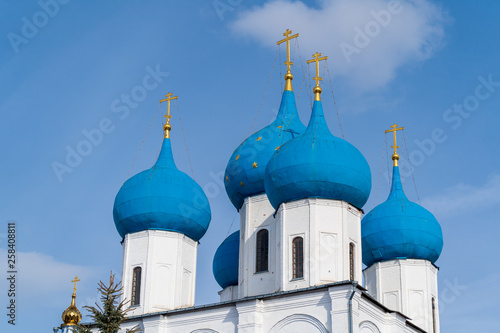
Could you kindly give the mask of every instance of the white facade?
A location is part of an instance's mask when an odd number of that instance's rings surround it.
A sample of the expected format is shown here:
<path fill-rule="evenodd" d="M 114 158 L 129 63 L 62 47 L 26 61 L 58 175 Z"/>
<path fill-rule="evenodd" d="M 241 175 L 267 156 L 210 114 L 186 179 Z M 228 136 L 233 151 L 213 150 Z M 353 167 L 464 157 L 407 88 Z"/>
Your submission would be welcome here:
<path fill-rule="evenodd" d="M 266 194 L 246 198 L 241 209 L 240 239 L 239 298 L 304 288 L 340 281 L 361 281 L 362 263 L 360 244 L 361 244 L 361 232 L 360 227 L 361 211 L 343 201 L 315 198 L 299 200 L 288 203 L 282 204 L 276 212 L 269 202 Z M 256 272 L 256 234 L 263 229 L 269 230 L 269 252 L 268 271 L 262 272 Z M 302 237 L 304 248 L 304 274 L 302 278 L 294 279 L 292 272 L 292 241 L 297 237 Z M 350 245 L 354 251 L 352 261 L 350 257 Z M 351 265 L 353 265 L 353 276 L 351 276 Z"/>
<path fill-rule="evenodd" d="M 230 286 L 219 292 L 221 303 L 194 307 L 197 242 L 179 233 L 156 230 L 150 230 L 126 235 L 124 241 L 123 282 L 126 299 L 131 298 L 133 268 L 142 266 L 141 303 L 136 306 L 120 332 L 138 324 L 145 333 L 207 333 L 230 332 L 246 333 L 313 332 L 380 333 L 439 332 L 439 315 L 437 311 L 437 268 L 426 260 L 395 260 L 374 264 L 363 271 L 368 291 L 358 284 L 362 275 L 361 240 L 361 211 L 343 201 L 313 198 L 294 201 L 280 205 L 277 211 L 269 204 L 266 194 L 246 198 L 240 212 L 240 226 L 239 281 L 237 286 Z M 263 229 L 269 230 L 268 271 L 256 273 L 256 234 Z M 304 261 L 303 277 L 295 280 L 292 275 L 292 242 L 295 237 L 302 237 Z M 435 310 L 433 317 L 432 306 L 433 297 Z M 436 326 L 433 331 L 433 318 Z"/>
<path fill-rule="evenodd" d="M 273 214 L 275 211 L 269 202 L 266 194 L 262 194 L 246 198 L 240 210 L 240 242 L 238 286 L 238 298 L 273 293 L 280 290 L 279 280 L 277 276 L 278 269 L 280 262 L 277 251 L 280 242 L 277 239 L 277 228 Z M 268 271 L 256 273 L 256 251 L 255 246 L 257 233 L 262 229 L 267 229 L 269 233 Z"/>
<path fill-rule="evenodd" d="M 331 332 L 374 333 L 402 333 L 425 332 L 410 322 L 406 316 L 388 309 L 380 304 L 368 295 L 363 288 L 354 283 L 344 282 L 295 291 L 277 293 L 260 297 L 253 297 L 235 301 L 177 310 L 131 318 L 124 323 L 120 332 L 124 333 L 125 329 L 138 325 L 142 328 L 144 333 L 218 333 L 227 332 L 250 333 L 323 333 Z"/>
<path fill-rule="evenodd" d="M 354 207 L 343 201 L 324 199 L 311 198 L 294 201 L 280 205 L 276 215 L 278 238 L 282 246 L 277 247 L 281 262 L 279 274 L 281 290 L 287 291 L 341 281 L 361 281 L 362 261 L 360 248 L 361 240 L 361 231 L 360 226 L 361 212 Z M 304 241 L 304 279 L 293 279 L 292 272 L 292 242 L 295 237 L 302 237 Z M 350 257 L 350 245 L 354 250 L 352 261 Z M 351 264 L 353 273 L 351 277 Z"/>
<path fill-rule="evenodd" d="M 426 331 L 440 333 L 439 324 L 438 295 L 437 276 L 438 268 L 429 261 L 425 260 L 407 259 L 396 259 L 373 264 L 364 271 L 365 283 L 369 294 L 375 298 L 375 299 L 389 308 L 403 313 L 410 317 L 414 323 Z"/>
<path fill-rule="evenodd" d="M 180 233 L 160 230 L 147 230 L 125 235 L 123 243 L 123 255 L 122 278 L 124 297 L 128 300 L 132 300 L 132 283 L 134 268 L 141 268 L 140 291 L 139 305 L 130 307 L 134 309 L 128 314 L 132 316 L 192 306 L 194 305 L 195 293 L 197 251 L 198 242 Z"/>

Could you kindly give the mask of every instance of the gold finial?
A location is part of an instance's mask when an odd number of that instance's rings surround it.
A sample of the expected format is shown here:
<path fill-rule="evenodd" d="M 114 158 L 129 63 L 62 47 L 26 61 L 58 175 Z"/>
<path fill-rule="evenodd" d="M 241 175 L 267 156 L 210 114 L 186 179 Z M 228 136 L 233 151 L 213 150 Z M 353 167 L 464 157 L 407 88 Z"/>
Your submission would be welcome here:
<path fill-rule="evenodd" d="M 290 59 L 290 45 L 289 41 L 294 38 L 298 37 L 299 35 L 298 33 L 294 35 L 289 35 L 293 32 L 287 28 L 285 33 L 283 33 L 284 39 L 277 42 L 277 46 L 284 42 L 286 42 L 287 50 L 287 61 L 284 62 L 285 65 L 287 65 L 287 72 L 284 77 L 286 82 L 285 85 L 285 91 L 290 90 L 288 91 L 293 91 L 292 85 L 291 81 L 293 80 L 293 76 L 291 73 L 290 66 L 294 64 L 292 63 Z"/>
<path fill-rule="evenodd" d="M 319 61 L 326 60 L 327 60 L 328 56 L 321 57 L 321 53 L 316 52 L 313 56 L 312 54 L 313 59 L 307 61 L 308 64 L 314 62 L 316 63 L 316 76 L 312 78 L 316 81 L 316 85 L 313 90 L 313 92 L 315 95 L 315 101 L 320 101 L 320 95 L 322 91 L 321 87 L 319 85 L 319 81 L 323 80 L 319 75 Z"/>
<path fill-rule="evenodd" d="M 77 325 L 81 322 L 82 316 L 75 303 L 76 295 L 76 283 L 80 281 L 76 275 L 75 279 L 70 282 L 74 282 L 74 286 L 73 290 L 72 299 L 70 306 L 64 311 L 62 315 L 63 325 L 72 326 Z"/>
<path fill-rule="evenodd" d="M 392 155 L 393 165 L 394 166 L 398 166 L 399 155 L 397 153 L 397 148 L 401 148 L 396 144 L 396 131 L 405 129 L 403 128 L 405 127 L 397 127 L 400 126 L 394 123 L 391 127 L 391 129 L 385 131 L 385 133 L 392 132 L 393 132 L 394 144 L 394 145 L 390 147 L 394 149 L 394 154 Z"/>
<path fill-rule="evenodd" d="M 163 116 L 166 118 L 166 122 L 164 126 L 163 127 L 165 134 L 164 133 L 164 138 L 170 138 L 170 134 L 169 134 L 171 129 L 170 120 L 171 117 L 170 112 L 170 101 L 178 98 L 178 96 L 173 96 L 173 94 L 169 92 L 166 96 L 165 94 L 166 99 L 161 99 L 159 102 L 161 103 L 167 101 L 167 114 Z"/>

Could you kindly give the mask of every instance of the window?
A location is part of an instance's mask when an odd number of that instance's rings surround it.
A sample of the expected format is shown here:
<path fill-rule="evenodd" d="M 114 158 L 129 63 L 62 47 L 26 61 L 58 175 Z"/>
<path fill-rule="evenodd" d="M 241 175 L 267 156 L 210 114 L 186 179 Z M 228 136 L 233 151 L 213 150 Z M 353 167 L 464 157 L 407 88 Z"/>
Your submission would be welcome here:
<path fill-rule="evenodd" d="M 137 267 L 133 269 L 132 287 L 131 300 L 131 304 L 132 306 L 139 305 L 140 303 L 140 298 L 141 278 L 141 267 Z"/>
<path fill-rule="evenodd" d="M 303 246 L 303 238 L 301 237 L 297 237 L 293 239 L 292 244 L 292 261 L 293 279 L 303 278 L 303 263 L 304 259 Z"/>
<path fill-rule="evenodd" d="M 435 303 L 435 299 L 436 298 L 432 297 L 432 313 L 433 329 L 433 333 L 437 332 L 436 331 L 436 321 L 435 306 L 436 308 Z"/>
<path fill-rule="evenodd" d="M 354 243 L 351 242 L 349 245 L 349 258 L 350 276 L 350 280 L 353 281 L 354 281 L 355 269 L 354 265 L 355 263 L 355 247 Z"/>
<path fill-rule="evenodd" d="M 267 229 L 262 229 L 257 233 L 256 250 L 256 272 L 261 272 L 268 271 L 268 263 L 269 241 L 269 234 Z"/>

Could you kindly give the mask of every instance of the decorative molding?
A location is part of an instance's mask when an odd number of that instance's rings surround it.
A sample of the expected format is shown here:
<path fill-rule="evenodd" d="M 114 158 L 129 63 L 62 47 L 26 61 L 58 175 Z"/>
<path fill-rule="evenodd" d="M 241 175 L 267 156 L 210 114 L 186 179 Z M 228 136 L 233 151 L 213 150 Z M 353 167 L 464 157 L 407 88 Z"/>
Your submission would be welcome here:
<path fill-rule="evenodd" d="M 143 327 L 141 328 L 150 328 L 163 326 L 164 328 L 166 323 L 165 321 L 162 317 L 161 315 L 154 315 L 150 317 L 146 317 L 142 318 L 142 322 L 138 324 Z"/>
<path fill-rule="evenodd" d="M 245 198 L 244 202 L 249 201 L 252 203 L 256 203 L 265 201 L 269 201 L 267 195 L 268 194 L 262 193 L 264 194 L 260 194 L 252 196 Z"/>
<path fill-rule="evenodd" d="M 300 199 L 298 200 L 289 202 L 281 204 L 280 206 L 281 210 L 288 210 L 301 207 L 309 206 L 309 200 L 307 199 Z"/>
<path fill-rule="evenodd" d="M 296 299 L 291 300 L 288 302 L 282 302 L 272 305 L 266 304 L 266 312 L 271 312 L 292 309 L 303 308 L 311 306 L 316 306 L 327 305 L 331 303 L 328 297 L 318 297 L 320 298 L 309 299 L 305 299 L 301 301 L 297 301 Z"/>
<path fill-rule="evenodd" d="M 281 320 L 272 327 L 269 333 L 279 333 L 286 326 L 293 323 L 298 322 L 304 322 L 309 324 L 317 329 L 321 333 L 329 333 L 325 326 L 316 318 L 309 315 L 303 314 L 293 314 Z"/>
<path fill-rule="evenodd" d="M 376 325 L 370 321 L 364 321 L 359 324 L 360 330 L 367 329 L 365 330 L 370 330 L 371 333 L 380 333 L 380 331 Z M 364 333 L 366 332 L 362 332 L 360 333 Z"/>
<path fill-rule="evenodd" d="M 235 322 L 237 322 L 238 314 L 236 311 L 232 313 L 233 308 L 228 309 L 226 308 L 224 312 L 218 312 L 216 313 L 203 315 L 201 313 L 195 316 L 188 316 L 187 318 L 177 319 L 170 317 L 169 320 L 168 327 L 170 328 L 195 324 L 202 324 L 210 322 L 224 322 L 229 320 L 235 317 Z"/>
<path fill-rule="evenodd" d="M 240 329 L 244 329 L 255 328 L 259 330 L 262 326 L 263 325 L 259 323 L 255 323 L 251 322 L 253 323 L 239 324 L 238 323 L 237 328 Z"/>

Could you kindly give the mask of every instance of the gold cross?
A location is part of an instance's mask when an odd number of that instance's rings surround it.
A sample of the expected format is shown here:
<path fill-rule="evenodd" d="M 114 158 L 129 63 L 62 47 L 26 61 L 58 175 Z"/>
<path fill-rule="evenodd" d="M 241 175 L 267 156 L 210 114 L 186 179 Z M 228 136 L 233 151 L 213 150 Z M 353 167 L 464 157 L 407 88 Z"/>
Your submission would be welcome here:
<path fill-rule="evenodd" d="M 394 153 L 392 156 L 393 161 L 394 161 L 393 165 L 396 166 L 398 166 L 399 155 L 397 153 L 397 148 L 401 148 L 398 146 L 397 147 L 396 135 L 396 131 L 405 129 L 403 128 L 405 127 L 397 127 L 400 126 L 394 123 L 391 127 L 391 129 L 385 131 L 385 133 L 392 132 L 393 132 L 394 145 L 390 147 L 394 149 Z"/>
<path fill-rule="evenodd" d="M 299 35 L 298 33 L 294 35 L 289 35 L 293 32 L 287 28 L 285 33 L 283 33 L 284 39 L 277 42 L 277 46 L 283 43 L 284 42 L 286 42 L 287 50 L 287 61 L 284 62 L 285 65 L 287 65 L 287 72 L 285 75 L 286 84 L 285 86 L 285 90 L 289 90 L 292 91 L 293 89 L 292 90 L 291 80 L 293 79 L 293 75 L 291 73 L 290 66 L 294 64 L 292 63 L 290 57 L 290 40 L 298 37 Z"/>
<path fill-rule="evenodd" d="M 316 85 L 313 91 L 315 94 L 315 99 L 316 101 L 320 101 L 320 95 L 322 90 L 319 85 L 319 81 L 323 80 L 319 75 L 319 61 L 326 60 L 327 60 L 328 56 L 321 57 L 321 53 L 316 52 L 313 56 L 312 54 L 313 59 L 307 60 L 307 64 L 315 62 L 316 64 L 316 76 L 312 78 L 316 81 Z"/>
<path fill-rule="evenodd" d="M 77 290 L 76 286 L 77 282 L 81 281 L 76 275 L 74 279 L 74 280 L 70 281 L 73 282 L 74 282 L 74 289 L 73 287 L 74 293 L 76 293 L 76 288 Z"/>
<path fill-rule="evenodd" d="M 308 64 L 314 62 L 316 63 L 316 77 L 313 77 L 314 80 L 316 80 L 316 86 L 319 86 L 319 81 L 323 79 L 320 77 L 319 76 L 319 61 L 326 60 L 327 60 L 328 57 L 327 56 L 321 57 L 322 54 L 317 52 L 313 55 L 312 54 L 313 59 L 307 61 Z"/>
<path fill-rule="evenodd" d="M 290 35 L 292 32 L 291 30 L 287 29 L 285 33 L 283 33 L 284 39 L 277 42 L 277 45 L 279 45 L 286 41 L 287 45 L 287 61 L 283 63 L 286 65 L 287 65 L 287 72 L 290 72 L 290 66 L 294 64 L 290 60 L 290 45 L 289 41 L 299 36 L 299 34 L 298 33 L 294 35 L 290 36 Z"/>
<path fill-rule="evenodd" d="M 161 99 L 159 102 L 161 103 L 167 101 L 167 114 L 163 116 L 166 118 L 166 122 L 164 126 L 165 135 L 163 136 L 166 138 L 170 138 L 169 133 L 171 129 L 170 120 L 171 117 L 170 112 L 170 102 L 173 100 L 178 98 L 178 96 L 173 96 L 173 95 L 170 91 L 166 96 L 165 94 L 166 99 Z"/>

